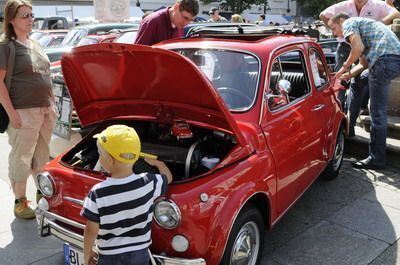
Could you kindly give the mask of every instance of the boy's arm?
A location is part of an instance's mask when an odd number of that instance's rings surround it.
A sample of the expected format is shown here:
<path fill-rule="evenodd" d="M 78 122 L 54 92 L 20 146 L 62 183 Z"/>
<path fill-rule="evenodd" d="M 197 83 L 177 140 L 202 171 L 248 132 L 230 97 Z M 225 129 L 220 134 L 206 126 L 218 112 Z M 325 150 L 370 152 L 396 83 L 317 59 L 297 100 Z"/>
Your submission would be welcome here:
<path fill-rule="evenodd" d="M 84 255 L 85 265 L 89 265 L 94 264 L 94 258 L 96 254 L 93 250 L 94 242 L 97 237 L 99 229 L 99 224 L 95 222 L 88 220 L 84 231 Z"/>
<path fill-rule="evenodd" d="M 154 166 L 158 168 L 159 172 L 167 177 L 167 181 L 169 185 L 171 183 L 173 179 L 171 171 L 169 169 L 164 162 L 159 160 L 147 158 L 145 158 L 145 161 L 152 166 Z"/>

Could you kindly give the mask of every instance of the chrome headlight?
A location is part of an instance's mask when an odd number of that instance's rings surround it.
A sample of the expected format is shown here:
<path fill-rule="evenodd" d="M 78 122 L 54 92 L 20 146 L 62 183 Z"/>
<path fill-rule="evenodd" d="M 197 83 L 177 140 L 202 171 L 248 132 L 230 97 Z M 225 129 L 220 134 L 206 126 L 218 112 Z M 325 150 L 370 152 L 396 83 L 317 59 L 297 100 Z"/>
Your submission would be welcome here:
<path fill-rule="evenodd" d="M 44 196 L 48 196 L 49 197 L 53 196 L 55 187 L 54 185 L 54 181 L 51 175 L 47 172 L 42 172 L 37 175 L 37 178 L 39 189 Z"/>
<path fill-rule="evenodd" d="M 155 203 L 154 212 L 154 217 L 157 223 L 158 224 L 162 227 L 166 229 L 172 229 L 176 228 L 179 224 L 181 219 L 181 215 L 180 211 L 178 207 L 174 202 L 165 200 L 160 200 Z"/>

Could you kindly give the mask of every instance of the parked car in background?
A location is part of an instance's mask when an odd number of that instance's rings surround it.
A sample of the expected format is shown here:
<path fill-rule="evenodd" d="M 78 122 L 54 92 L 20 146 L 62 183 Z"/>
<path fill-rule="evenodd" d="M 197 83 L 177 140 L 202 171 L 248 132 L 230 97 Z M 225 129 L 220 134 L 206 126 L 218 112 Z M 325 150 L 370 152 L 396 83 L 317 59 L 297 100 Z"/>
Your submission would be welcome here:
<path fill-rule="evenodd" d="M 60 46 L 55 48 L 49 48 L 44 50 L 48 56 L 51 62 L 53 62 L 61 59 L 62 54 L 69 51 L 78 44 L 81 39 L 89 35 L 98 35 L 96 34 L 102 35 L 107 33 L 112 30 L 119 29 L 138 28 L 139 26 L 138 24 L 126 23 L 99 23 L 97 24 L 90 24 L 76 27 L 68 32 Z"/>
<path fill-rule="evenodd" d="M 89 35 L 81 39 L 76 46 L 77 47 L 88 45 L 92 45 L 101 43 L 105 43 L 114 41 L 119 35 L 120 34 L 114 33 L 110 33 L 112 34 L 96 35 Z"/>
<path fill-rule="evenodd" d="M 94 134 L 113 124 L 125 124 L 135 128 L 141 139 L 143 152 L 153 154 L 166 163 L 174 177 L 166 195 L 155 202 L 151 250 L 156 261 L 162 264 L 193 264 L 204 265 L 231 264 L 254 265 L 259 263 L 262 254 L 265 230 L 270 230 L 295 202 L 319 176 L 330 181 L 337 176 L 341 167 L 347 122 L 336 97 L 339 88 L 329 72 L 320 46 L 310 38 L 278 33 L 274 30 L 262 29 L 257 31 L 235 33 L 229 28 L 226 32 L 207 30 L 197 32 L 196 37 L 167 41 L 151 47 L 113 43 L 79 47 L 64 55 L 62 62 L 64 77 L 82 127 L 92 126 L 93 130 L 76 145 L 51 161 L 37 177 L 40 189 L 44 196 L 39 202 L 39 231 L 42 236 L 54 235 L 64 241 L 65 260 L 82 259 L 83 233 L 86 221 L 79 213 L 84 199 L 91 187 L 107 177 L 98 165 L 98 154 Z M 157 171 L 140 159 L 133 169 L 136 173 Z"/>
<path fill-rule="evenodd" d="M 120 35 L 120 36 L 115 39 L 114 42 L 118 43 L 133 44 L 135 41 L 137 35 L 138 29 L 129 29 L 127 30 L 121 30 Z"/>
<path fill-rule="evenodd" d="M 65 17 L 61 16 L 50 16 L 46 17 L 35 17 L 34 19 L 32 28 L 38 30 L 55 30 L 66 29 L 70 29 L 73 25 L 72 21 L 67 21 L 69 20 Z"/>
<path fill-rule="evenodd" d="M 44 48 L 49 47 L 60 46 L 64 38 L 65 38 L 66 34 L 54 33 L 49 33 L 41 36 L 38 40 L 39 44 Z"/>
<path fill-rule="evenodd" d="M 30 34 L 30 39 L 39 40 L 40 38 L 49 34 L 56 34 L 65 35 L 70 31 L 66 30 L 33 30 Z"/>

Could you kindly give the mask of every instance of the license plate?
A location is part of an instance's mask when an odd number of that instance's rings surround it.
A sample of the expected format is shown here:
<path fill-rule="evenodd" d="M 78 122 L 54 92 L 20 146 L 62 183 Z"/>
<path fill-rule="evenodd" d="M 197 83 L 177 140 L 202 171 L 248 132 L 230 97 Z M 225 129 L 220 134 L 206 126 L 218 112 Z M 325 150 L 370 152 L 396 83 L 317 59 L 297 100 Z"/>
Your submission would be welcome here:
<path fill-rule="evenodd" d="M 67 265 L 84 265 L 84 257 L 83 253 L 66 243 L 65 242 L 63 247 L 64 249 L 64 264 Z"/>

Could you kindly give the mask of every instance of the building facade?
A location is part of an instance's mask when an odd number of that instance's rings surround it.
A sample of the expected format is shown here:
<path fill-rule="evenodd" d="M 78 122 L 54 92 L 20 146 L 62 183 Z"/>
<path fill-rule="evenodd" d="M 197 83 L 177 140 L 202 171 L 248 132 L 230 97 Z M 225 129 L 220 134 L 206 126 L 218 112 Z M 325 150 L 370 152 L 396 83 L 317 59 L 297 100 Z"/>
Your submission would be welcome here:
<path fill-rule="evenodd" d="M 268 0 L 268 5 L 253 6 L 251 10 L 245 11 L 256 14 L 261 14 L 265 12 L 267 14 L 283 15 L 294 16 L 296 15 L 296 1 L 290 0 Z M 140 6 L 144 11 L 149 10 L 154 10 L 159 8 L 163 6 L 168 6 L 173 4 L 176 0 L 130 0 L 132 6 Z M 32 0 L 33 5 L 93 5 L 93 1 L 87 0 Z M 218 6 L 218 2 L 216 2 L 211 4 L 205 5 L 201 3 L 200 14 L 207 13 L 211 6 Z M 4 7 L 5 0 L 0 0 L 0 5 L 2 11 Z"/>

